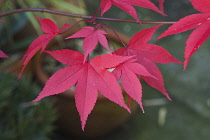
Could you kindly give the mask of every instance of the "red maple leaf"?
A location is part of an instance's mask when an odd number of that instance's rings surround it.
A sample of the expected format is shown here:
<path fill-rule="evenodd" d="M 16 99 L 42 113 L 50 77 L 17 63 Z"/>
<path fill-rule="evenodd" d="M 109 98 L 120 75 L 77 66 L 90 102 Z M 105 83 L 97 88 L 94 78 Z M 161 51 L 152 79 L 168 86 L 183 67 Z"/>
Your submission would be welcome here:
<path fill-rule="evenodd" d="M 91 27 L 87 26 L 85 27 L 71 36 L 70 36 L 65 39 L 76 38 L 81 38 L 85 37 L 84 42 L 83 40 L 84 54 L 85 57 L 83 58 L 86 59 L 89 53 L 92 52 L 98 43 L 98 42 L 110 52 L 111 52 L 109 46 L 108 47 L 108 42 L 105 36 L 103 35 L 108 33 L 106 33 L 106 32 L 102 30 L 98 30 L 98 29 Z"/>
<path fill-rule="evenodd" d="M 125 56 L 134 56 L 138 60 L 134 63 L 140 63 L 138 64 L 142 66 L 142 70 L 144 66 L 148 72 L 146 74 L 150 73 L 154 77 L 147 75 L 138 73 L 139 74 L 140 74 L 142 79 L 143 79 L 151 86 L 156 89 L 160 91 L 169 99 L 171 99 L 170 98 L 164 86 L 164 82 L 160 71 L 156 65 L 152 62 L 161 63 L 168 63 L 172 62 L 179 63 L 183 63 L 175 59 L 168 51 L 163 48 L 159 46 L 152 44 L 147 44 L 147 43 L 151 38 L 156 30 L 161 25 L 157 25 L 157 26 L 145 29 L 137 33 L 133 36 L 129 42 L 128 47 L 121 48 L 114 52 L 115 54 Z M 137 71 L 133 72 L 137 73 Z M 135 70 L 134 67 L 133 70 Z"/>
<path fill-rule="evenodd" d="M 8 57 L 4 52 L 0 50 L 0 58 L 7 58 Z"/>
<path fill-rule="evenodd" d="M 40 23 L 42 31 L 47 34 L 45 34 L 41 35 L 34 40 L 30 45 L 28 49 L 22 59 L 23 61 L 24 59 L 23 67 L 19 75 L 19 79 L 26 66 L 31 59 L 40 49 L 44 50 L 50 41 L 56 36 L 62 33 L 61 32 L 61 31 L 69 26 L 68 24 L 65 24 L 60 30 L 54 22 L 49 19 L 42 19 L 38 17 L 37 18 Z"/>
<path fill-rule="evenodd" d="M 6 22 L 4 20 L 0 19 L 1 22 Z"/>
<path fill-rule="evenodd" d="M 40 92 L 38 97 L 33 101 L 37 101 L 47 96 L 58 94 L 70 88 L 76 84 L 75 97 L 76 106 L 79 113 L 82 124 L 82 129 L 84 129 L 86 122 L 88 116 L 92 110 L 95 104 L 97 99 L 98 91 L 105 97 L 119 105 L 130 111 L 126 104 L 124 102 L 121 89 L 115 77 L 112 73 L 108 71 L 109 68 L 113 68 L 127 60 L 133 57 L 124 57 L 110 54 L 106 54 L 101 56 L 98 56 L 90 61 L 91 62 L 86 61 L 83 64 L 84 56 L 82 53 L 76 51 L 64 49 L 63 50 L 51 51 L 44 51 L 46 52 L 62 63 L 70 66 L 59 70 L 53 75 L 50 77 L 42 91 Z"/>
<path fill-rule="evenodd" d="M 166 36 L 174 34 L 179 33 L 196 28 L 190 35 L 186 42 L 185 52 L 184 55 L 185 59 L 184 64 L 184 69 L 185 69 L 190 59 L 190 58 L 198 49 L 206 40 L 209 37 L 210 33 L 210 1 L 208 0 L 190 0 L 195 9 L 204 13 L 198 14 L 193 14 L 185 17 L 181 19 L 168 28 L 165 32 L 158 37 L 158 39 L 162 38 Z"/>
<path fill-rule="evenodd" d="M 155 78 L 154 76 L 150 74 L 144 66 L 134 61 L 137 61 L 134 59 L 131 60 L 125 61 L 125 62 L 119 65 L 114 69 L 113 73 L 117 79 L 121 79 L 122 83 L 122 85 L 127 94 L 136 101 L 137 101 L 140 106 L 140 107 L 144 113 L 143 105 L 142 104 L 142 87 L 138 77 L 136 76 L 139 75 L 146 76 L 150 77 Z"/>
<path fill-rule="evenodd" d="M 101 16 L 107 11 L 111 8 L 112 5 L 114 5 L 118 7 L 130 15 L 135 19 L 140 22 L 137 15 L 136 11 L 133 6 L 137 6 L 147 8 L 155 11 L 163 15 L 166 15 L 156 7 L 153 3 L 148 0 L 102 0 L 100 6 L 102 10 L 101 12 Z"/>

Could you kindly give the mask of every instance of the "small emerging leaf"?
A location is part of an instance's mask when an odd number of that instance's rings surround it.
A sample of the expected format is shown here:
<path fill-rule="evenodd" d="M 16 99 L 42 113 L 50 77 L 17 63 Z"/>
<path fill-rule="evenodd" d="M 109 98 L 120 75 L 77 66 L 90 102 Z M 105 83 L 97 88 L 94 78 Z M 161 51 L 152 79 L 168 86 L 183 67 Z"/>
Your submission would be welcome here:
<path fill-rule="evenodd" d="M 97 44 L 99 43 L 110 52 L 111 52 L 109 46 L 108 47 L 108 42 L 105 36 L 103 35 L 108 33 L 104 32 L 106 31 L 99 30 L 92 27 L 87 26 L 85 27 L 71 36 L 70 36 L 65 39 L 76 38 L 81 38 L 85 37 L 84 42 L 83 40 L 84 54 L 84 59 L 86 59 L 89 54 L 90 53 L 94 50 Z"/>

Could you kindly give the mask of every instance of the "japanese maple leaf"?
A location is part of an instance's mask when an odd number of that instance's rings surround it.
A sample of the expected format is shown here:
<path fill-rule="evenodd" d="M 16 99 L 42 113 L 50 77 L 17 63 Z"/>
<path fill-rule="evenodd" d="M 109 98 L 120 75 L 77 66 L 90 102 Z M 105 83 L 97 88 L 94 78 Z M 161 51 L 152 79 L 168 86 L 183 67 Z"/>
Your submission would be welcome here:
<path fill-rule="evenodd" d="M 115 77 L 112 73 L 108 71 L 109 68 L 113 68 L 127 60 L 132 57 L 126 57 L 118 56 L 110 54 L 106 54 L 101 56 L 98 56 L 90 61 L 91 62 L 86 61 L 83 64 L 84 56 L 82 53 L 76 51 L 64 49 L 63 50 L 51 51 L 45 51 L 57 60 L 66 65 L 70 65 L 68 67 L 58 70 L 55 74 L 50 77 L 42 91 L 40 92 L 38 97 L 33 101 L 37 101 L 47 96 L 58 94 L 70 88 L 76 84 L 75 97 L 76 106 L 79 113 L 82 124 L 82 129 L 84 129 L 88 116 L 92 110 L 96 102 L 98 94 L 98 91 L 105 97 L 128 110 L 129 112 L 129 109 L 124 102 L 124 101 L 121 89 Z"/>
<path fill-rule="evenodd" d="M 1 22 L 6 22 L 4 20 L 0 19 Z"/>
<path fill-rule="evenodd" d="M 133 6 L 137 6 L 147 8 L 155 11 L 163 15 L 166 15 L 156 7 L 153 3 L 148 0 L 102 0 L 100 6 L 102 10 L 101 12 L 101 16 L 107 11 L 111 8 L 112 5 L 114 5 L 118 7 L 130 15 L 135 19 L 140 22 L 137 15 L 136 11 Z"/>
<path fill-rule="evenodd" d="M 183 63 L 175 59 L 168 51 L 163 48 L 159 46 L 152 44 L 148 44 L 146 43 L 150 40 L 157 28 L 161 26 L 162 25 L 157 25 L 157 26 L 145 29 L 137 33 L 133 36 L 129 42 L 128 47 L 121 48 L 114 52 L 114 54 L 125 56 L 132 56 L 134 55 L 137 60 L 135 63 L 139 63 L 142 67 L 145 67 L 150 74 L 154 76 L 154 77 L 147 75 L 135 72 L 134 73 L 141 75 L 141 78 L 145 80 L 149 85 L 156 89 L 160 91 L 169 99 L 171 99 L 170 98 L 164 86 L 164 82 L 160 71 L 156 65 L 152 62 L 161 63 L 168 63 L 172 62 L 179 63 Z M 134 67 L 133 70 L 135 70 Z"/>
<path fill-rule="evenodd" d="M 30 45 L 28 49 L 22 59 L 23 61 L 24 59 L 23 67 L 19 75 L 19 79 L 26 66 L 33 56 L 40 50 L 42 50 L 43 51 L 51 40 L 56 36 L 62 33 L 61 32 L 61 31 L 69 26 L 68 24 L 65 24 L 60 30 L 54 22 L 49 19 L 42 19 L 38 17 L 37 18 L 40 23 L 42 31 L 47 34 L 45 34 L 41 35 L 34 40 Z"/>
<path fill-rule="evenodd" d="M 179 33 L 196 28 L 190 35 L 187 40 L 186 43 L 185 51 L 184 55 L 185 59 L 184 64 L 184 69 L 185 69 L 190 59 L 190 58 L 198 49 L 206 40 L 209 37 L 210 33 L 210 1 L 208 0 L 190 0 L 195 9 L 204 13 L 194 14 L 190 15 L 183 18 L 178 21 L 171 26 L 162 34 L 158 37 L 158 39 L 162 38 L 166 36 L 174 34 Z"/>
<path fill-rule="evenodd" d="M 0 50 L 0 58 L 7 58 L 8 57 L 4 52 Z"/>
<path fill-rule="evenodd" d="M 144 111 L 142 103 L 142 87 L 138 77 L 136 76 L 138 75 L 147 76 L 152 78 L 156 78 L 154 76 L 150 74 L 144 66 L 139 63 L 135 62 L 135 59 L 133 59 L 131 60 L 125 61 L 125 62 L 117 66 L 113 72 L 117 79 L 121 79 L 122 83 L 122 85 L 127 94 L 136 101 L 137 101 L 140 106 L 140 107 L 144 113 Z"/>
<path fill-rule="evenodd" d="M 108 33 L 104 32 L 106 31 L 99 30 L 95 28 L 87 26 L 85 27 L 71 36 L 70 36 L 65 39 L 76 38 L 83 38 L 83 37 L 85 38 L 83 42 L 84 52 L 84 57 L 85 55 L 84 59 L 86 59 L 86 58 L 90 52 L 92 52 L 98 43 L 98 42 L 110 52 L 111 52 L 109 46 L 108 47 L 108 42 L 105 36 L 103 35 Z"/>

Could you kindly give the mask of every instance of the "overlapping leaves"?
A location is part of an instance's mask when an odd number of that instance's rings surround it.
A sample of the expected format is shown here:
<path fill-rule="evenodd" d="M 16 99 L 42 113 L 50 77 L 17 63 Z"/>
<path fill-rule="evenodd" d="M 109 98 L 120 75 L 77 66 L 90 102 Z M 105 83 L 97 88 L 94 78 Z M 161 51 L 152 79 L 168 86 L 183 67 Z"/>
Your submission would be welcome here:
<path fill-rule="evenodd" d="M 70 88 L 76 84 L 75 96 L 76 106 L 80 116 L 82 124 L 82 129 L 84 130 L 87 118 L 94 106 L 96 102 L 98 94 L 98 90 L 105 97 L 119 105 L 130 111 L 126 104 L 124 102 L 121 89 L 116 79 L 112 73 L 108 71 L 109 68 L 113 68 L 129 59 L 133 58 L 128 56 L 126 57 L 118 56 L 110 54 L 105 54 L 101 56 L 98 56 L 89 62 L 87 61 L 83 64 L 84 56 L 79 52 L 71 50 L 63 49 L 64 50 L 50 51 L 45 51 L 59 61 L 64 64 L 69 65 L 68 67 L 61 69 L 54 74 L 50 77 L 45 86 L 38 96 L 34 101 L 37 101 L 47 96 L 52 95 L 58 94 Z"/>
<path fill-rule="evenodd" d="M 84 60 L 85 60 L 89 54 L 89 53 L 93 51 L 98 43 L 98 42 L 104 47 L 109 51 L 107 52 L 111 52 L 109 46 L 108 47 L 108 42 L 105 36 L 103 35 L 108 33 L 106 33 L 106 32 L 102 30 L 97 30 L 99 29 L 95 28 L 92 27 L 87 26 L 85 27 L 79 31 L 69 37 L 65 38 L 67 39 L 74 38 L 80 38 L 85 37 L 84 42 L 83 40 L 84 53 L 84 57 L 85 55 Z"/>
<path fill-rule="evenodd" d="M 38 17 L 36 18 L 39 20 L 41 27 L 42 31 L 46 34 L 41 35 L 34 40 L 30 45 L 28 49 L 22 59 L 23 61 L 24 59 L 23 67 L 19 75 L 19 78 L 21 75 L 25 68 L 28 63 L 36 53 L 40 50 L 44 50 L 52 39 L 56 36 L 62 33 L 60 32 L 62 31 L 70 25 L 66 24 L 60 29 L 57 26 L 54 22 L 49 19 L 42 19 Z"/>
<path fill-rule="evenodd" d="M 139 76 L 147 82 L 151 86 L 161 92 L 170 100 L 170 98 L 164 86 L 164 81 L 161 73 L 155 63 L 168 63 L 172 62 L 179 63 L 183 63 L 176 59 L 162 47 L 148 43 L 154 33 L 161 25 L 142 30 L 134 35 L 131 39 L 127 47 L 121 48 L 110 54 L 106 54 L 96 57 L 89 61 L 89 55 L 95 48 L 98 43 L 99 43 L 111 53 L 105 34 L 108 34 L 103 30 L 98 29 L 102 26 L 91 27 L 87 26 L 66 39 L 77 38 L 84 38 L 83 44 L 84 50 L 84 55 L 77 51 L 64 49 L 55 51 L 46 51 L 45 49 L 49 42 L 56 36 L 62 33 L 62 30 L 70 25 L 65 24 L 60 30 L 55 23 L 48 19 L 42 19 L 38 18 L 42 29 L 45 34 L 40 36 L 32 42 L 23 58 L 24 62 L 23 68 L 20 74 L 20 77 L 24 69 L 33 56 L 40 50 L 49 54 L 60 62 L 68 66 L 59 70 L 52 75 L 48 80 L 42 91 L 40 92 L 38 96 L 34 101 L 38 101 L 45 97 L 61 93 L 76 85 L 75 94 L 75 100 L 77 109 L 79 113 L 82 125 L 82 129 L 84 129 L 88 116 L 94 107 L 97 100 L 98 92 L 99 92 L 105 97 L 131 112 L 124 101 L 121 88 L 117 80 L 122 80 L 122 85 L 127 94 L 138 103 L 143 111 L 144 111 L 142 103 L 142 87 L 139 78 Z M 133 6 L 138 6 L 154 10 L 159 13 L 163 14 L 163 6 L 164 0 L 159 0 L 160 10 L 152 3 L 148 0 L 102 0 L 100 6 L 102 10 L 101 15 L 102 15 L 113 5 L 115 5 L 129 14 L 139 22 L 136 11 Z M 115 69 L 111 73 L 109 69 Z"/>
<path fill-rule="evenodd" d="M 183 18 L 178 21 L 171 26 L 162 34 L 158 37 L 159 39 L 169 35 L 180 33 L 182 32 L 196 28 L 190 35 L 186 42 L 185 52 L 184 55 L 185 59 L 184 64 L 184 69 L 185 69 L 190 59 L 190 58 L 198 49 L 206 40 L 209 37 L 210 33 L 210 1 L 208 0 L 190 0 L 194 8 L 201 12 L 203 12 L 202 13 L 190 15 Z"/>
<path fill-rule="evenodd" d="M 156 7 L 153 3 L 148 0 L 102 0 L 100 6 L 102 10 L 101 11 L 101 16 L 107 11 L 111 8 L 112 5 L 114 5 L 118 7 L 130 15 L 135 19 L 140 22 L 137 15 L 135 8 L 132 6 L 137 6 L 150 9 L 155 11 L 163 15 L 166 15 Z M 160 5 L 162 6 L 163 2 L 164 1 L 160 1 Z"/>
<path fill-rule="evenodd" d="M 147 44 L 147 43 L 151 38 L 156 30 L 161 25 L 157 25 L 157 26 L 146 29 L 143 30 L 135 34 L 131 39 L 129 43 L 127 48 L 122 48 L 114 52 L 114 54 L 116 54 L 124 56 L 134 56 L 137 60 L 135 63 L 136 67 L 131 69 L 130 69 L 129 73 L 133 72 L 134 73 L 141 75 L 141 78 L 145 80 L 150 86 L 160 91 L 169 99 L 171 99 L 170 98 L 164 86 L 164 82 L 160 71 L 156 65 L 152 62 L 161 63 L 168 63 L 172 62 L 179 63 L 183 63 L 176 59 L 162 47 L 152 44 Z M 123 72 L 123 68 L 120 68 L 121 72 L 122 79 L 120 80 L 124 81 L 124 76 L 126 72 L 125 72 L 126 70 L 128 74 L 128 68 L 124 68 L 124 75 Z M 124 84 L 125 89 L 131 90 L 133 88 L 134 84 L 128 85 L 130 84 Z M 135 88 L 140 89 L 141 89 L 141 85 L 139 83 L 135 85 Z M 147 75 L 140 72 L 145 72 L 145 68 L 148 71 Z M 142 68 L 142 70 L 137 70 L 138 66 Z M 135 77 L 131 75 L 129 75 L 131 76 L 128 75 L 127 78 L 131 77 Z M 141 90 L 137 90 L 140 92 L 135 94 L 141 94 Z M 149 73 L 154 76 L 153 77 L 151 76 L 147 76 L 149 75 L 148 73 Z M 134 81 L 136 81 L 136 77 L 135 79 L 133 78 Z M 121 77 L 119 75 L 119 73 L 117 77 Z M 140 106 L 142 105 L 139 102 Z M 131 87 L 126 87 L 129 86 Z"/>

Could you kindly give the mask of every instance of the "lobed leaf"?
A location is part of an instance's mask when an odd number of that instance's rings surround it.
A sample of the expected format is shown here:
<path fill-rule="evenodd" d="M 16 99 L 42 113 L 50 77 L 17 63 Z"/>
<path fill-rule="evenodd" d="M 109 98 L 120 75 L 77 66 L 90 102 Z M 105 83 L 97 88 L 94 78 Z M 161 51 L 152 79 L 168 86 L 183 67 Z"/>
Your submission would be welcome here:
<path fill-rule="evenodd" d="M 116 66 L 130 58 L 130 57 L 115 56 L 110 54 L 98 56 L 89 62 L 82 63 L 82 59 L 84 56 L 79 52 L 63 49 L 65 50 L 51 51 L 44 51 L 54 57 L 59 61 L 63 63 L 72 65 L 65 68 L 61 69 L 51 76 L 37 98 L 32 101 L 38 101 L 43 98 L 52 95 L 58 94 L 70 88 L 76 84 L 75 96 L 76 106 L 79 113 L 83 131 L 85 126 L 88 116 L 91 112 L 96 102 L 98 94 L 98 90 L 103 95 L 110 100 L 123 107 L 130 112 L 130 111 L 126 104 L 125 104 L 121 89 L 116 79 L 113 74 L 106 69 L 104 69 L 105 67 L 110 68 Z M 112 64 L 107 64 L 111 58 L 116 60 L 113 62 L 109 62 Z M 102 60 L 102 63 L 98 63 L 98 60 Z"/>
<path fill-rule="evenodd" d="M 76 38 L 81 38 L 85 37 L 84 42 L 83 40 L 84 54 L 84 62 L 85 60 L 89 54 L 93 51 L 98 43 L 99 43 L 110 52 L 111 52 L 109 46 L 108 47 L 108 42 L 105 36 L 103 35 L 108 33 L 104 32 L 106 31 L 98 30 L 92 27 L 87 26 L 85 27 L 71 36 L 70 36 L 65 39 Z"/>
<path fill-rule="evenodd" d="M 44 50 L 48 44 L 54 37 L 54 35 L 45 34 L 43 35 L 42 35 L 35 39 L 30 45 L 28 49 L 24 55 L 22 59 L 24 61 L 23 66 L 19 75 L 18 78 L 20 78 L 26 66 L 32 58 L 40 49 Z"/>
<path fill-rule="evenodd" d="M 158 39 L 162 38 L 166 36 L 179 33 L 184 32 L 188 30 L 190 30 L 198 27 L 209 19 L 207 18 L 210 18 L 210 14 L 192 14 L 194 15 L 190 15 L 183 18 L 178 21 L 171 26 L 163 33 L 156 39 Z"/>
<path fill-rule="evenodd" d="M 113 72 L 113 73 L 118 80 L 121 79 L 123 87 L 126 92 L 129 96 L 131 98 L 138 102 L 139 105 L 143 112 L 144 112 L 143 106 L 142 103 L 142 87 L 140 82 L 136 74 L 141 75 L 150 76 L 154 78 L 156 78 L 148 72 L 145 67 L 140 64 L 135 62 L 136 61 L 135 59 L 131 59 L 131 60 L 125 62 L 117 66 Z"/>
<path fill-rule="evenodd" d="M 45 49 L 49 43 L 53 38 L 59 34 L 61 34 L 60 31 L 61 31 L 69 26 L 70 25 L 66 24 L 60 29 L 58 29 L 57 25 L 52 21 L 49 19 L 42 19 L 38 17 L 37 18 L 39 21 L 42 29 L 46 34 L 41 35 L 34 40 L 30 45 L 28 49 L 22 59 L 24 61 L 22 70 L 21 71 L 18 77 L 19 78 L 20 78 L 25 68 L 28 63 L 32 58 L 40 49 L 45 50 Z"/>
<path fill-rule="evenodd" d="M 209 37 L 210 33 L 210 21 L 207 22 L 203 24 L 191 33 L 189 37 L 186 42 L 185 53 L 184 69 L 185 69 L 188 63 L 190 58 L 198 49 L 206 40 Z"/>

